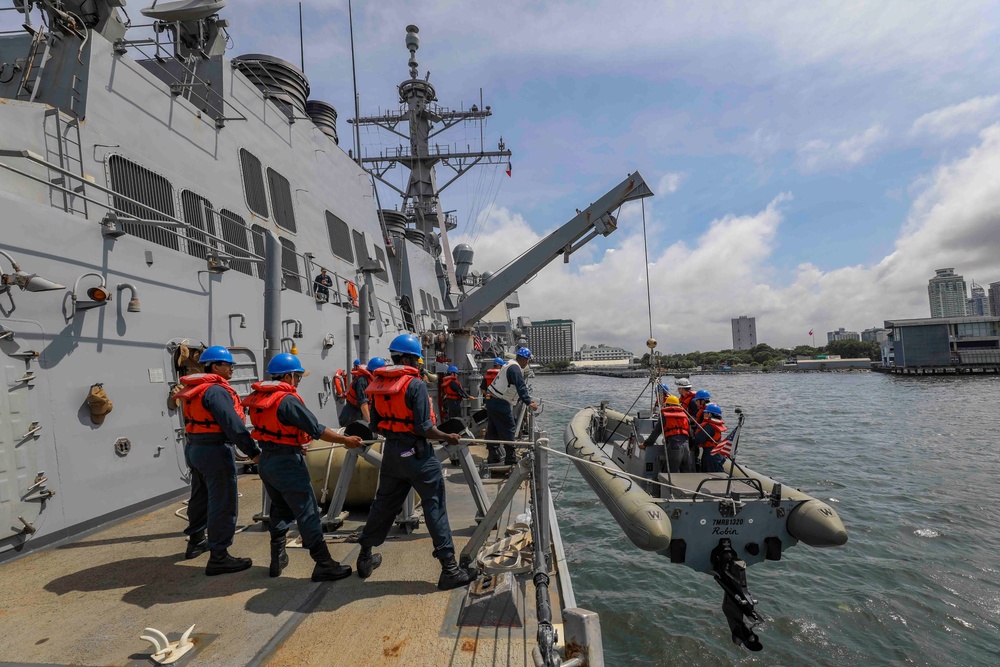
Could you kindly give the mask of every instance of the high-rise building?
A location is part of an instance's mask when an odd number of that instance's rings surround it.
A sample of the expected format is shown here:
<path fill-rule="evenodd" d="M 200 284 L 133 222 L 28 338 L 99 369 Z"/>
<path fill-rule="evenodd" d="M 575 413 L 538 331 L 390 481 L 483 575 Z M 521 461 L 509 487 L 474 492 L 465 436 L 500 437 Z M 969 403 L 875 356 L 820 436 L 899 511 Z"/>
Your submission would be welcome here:
<path fill-rule="evenodd" d="M 977 284 L 973 281 L 970 288 L 971 296 L 967 301 L 967 314 L 970 316 L 986 316 L 991 314 L 989 302 L 984 288 Z"/>
<path fill-rule="evenodd" d="M 533 356 L 532 360 L 542 364 L 557 361 L 570 361 L 574 360 L 575 340 L 575 323 L 571 320 L 539 320 L 532 322 L 525 332 Z"/>
<path fill-rule="evenodd" d="M 828 343 L 831 342 L 843 340 L 855 340 L 860 341 L 861 337 L 857 332 L 851 331 L 846 331 L 844 327 L 842 327 L 835 331 L 827 333 Z"/>
<path fill-rule="evenodd" d="M 755 322 L 755 318 L 743 315 L 736 318 L 731 318 L 733 345 L 733 350 L 749 350 L 757 345 L 757 339 Z"/>
<path fill-rule="evenodd" d="M 954 273 L 954 268 L 936 269 L 936 275 L 928 281 L 928 291 L 930 306 L 930 313 L 932 318 L 947 317 L 961 317 L 967 315 L 967 293 L 966 284 L 963 276 Z"/>
<path fill-rule="evenodd" d="M 861 332 L 861 341 L 866 342 L 876 342 L 880 344 L 887 339 L 887 333 L 886 329 L 879 327 L 872 327 Z"/>
<path fill-rule="evenodd" d="M 990 284 L 988 294 L 988 302 L 990 310 L 990 315 L 996 316 L 1000 316 L 1000 282 L 994 282 Z"/>

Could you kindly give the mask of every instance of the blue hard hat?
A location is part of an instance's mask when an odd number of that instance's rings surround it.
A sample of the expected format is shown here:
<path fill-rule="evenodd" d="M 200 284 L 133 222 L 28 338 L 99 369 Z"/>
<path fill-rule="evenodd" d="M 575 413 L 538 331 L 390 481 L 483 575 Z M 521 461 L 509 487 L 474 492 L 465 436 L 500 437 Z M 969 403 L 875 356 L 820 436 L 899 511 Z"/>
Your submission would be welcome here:
<path fill-rule="evenodd" d="M 669 394 L 670 392 L 669 388 L 666 384 L 660 383 L 658 386 L 659 391 L 664 394 Z"/>
<path fill-rule="evenodd" d="M 370 359 L 367 365 L 367 370 L 370 372 L 374 372 L 375 370 L 386 366 L 386 362 L 384 358 L 380 357 L 374 357 Z"/>
<path fill-rule="evenodd" d="M 518 356 L 527 359 L 531 358 L 532 354 L 529 348 L 525 347 L 521 347 L 517 349 L 516 354 Z"/>
<path fill-rule="evenodd" d="M 500 366 L 504 365 L 504 360 L 499 357 L 495 357 L 493 361 L 494 365 L 500 365 Z"/>
<path fill-rule="evenodd" d="M 458 367 L 453 365 L 449 365 L 447 371 L 449 373 L 458 373 L 459 371 Z"/>
<path fill-rule="evenodd" d="M 353 362 L 353 367 L 358 367 L 362 364 L 361 363 L 360 359 L 355 359 Z"/>
<path fill-rule="evenodd" d="M 231 353 L 226 347 L 217 345 L 206 348 L 199 357 L 199 363 L 206 364 L 214 362 L 222 362 L 235 363 Z"/>
<path fill-rule="evenodd" d="M 722 415 L 722 410 L 720 406 L 714 403 L 710 403 L 704 407 L 704 412 L 715 415 L 720 416 Z"/>
<path fill-rule="evenodd" d="M 295 372 L 304 373 L 305 370 L 297 356 L 289 353 L 279 353 L 272 358 L 267 367 L 267 373 L 273 376 L 281 376 L 286 374 Z"/>
<path fill-rule="evenodd" d="M 711 396 L 707 390 L 699 390 L 695 393 L 694 400 L 710 400 Z"/>
<path fill-rule="evenodd" d="M 402 354 L 410 354 L 418 357 L 422 357 L 422 348 L 419 339 L 415 336 L 411 334 L 401 334 L 393 339 L 389 346 L 389 351 Z"/>

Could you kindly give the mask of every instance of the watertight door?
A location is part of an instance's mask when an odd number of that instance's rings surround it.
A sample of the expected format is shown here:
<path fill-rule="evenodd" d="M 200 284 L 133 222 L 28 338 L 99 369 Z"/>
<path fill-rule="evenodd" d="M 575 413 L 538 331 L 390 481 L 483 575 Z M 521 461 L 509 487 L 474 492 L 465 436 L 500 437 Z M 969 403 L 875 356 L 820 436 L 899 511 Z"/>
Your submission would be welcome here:
<path fill-rule="evenodd" d="M 51 437 L 53 425 L 39 415 L 40 406 L 45 404 L 38 394 L 42 391 L 39 365 L 28 349 L 31 345 L 16 335 L 26 326 L 36 329 L 30 333 L 40 333 L 40 328 L 35 325 L 7 321 L 8 331 L 14 330 L 14 337 L 0 341 L 0 553 L 29 540 L 48 501 L 46 473 L 38 467 L 38 444 L 44 437 Z"/>

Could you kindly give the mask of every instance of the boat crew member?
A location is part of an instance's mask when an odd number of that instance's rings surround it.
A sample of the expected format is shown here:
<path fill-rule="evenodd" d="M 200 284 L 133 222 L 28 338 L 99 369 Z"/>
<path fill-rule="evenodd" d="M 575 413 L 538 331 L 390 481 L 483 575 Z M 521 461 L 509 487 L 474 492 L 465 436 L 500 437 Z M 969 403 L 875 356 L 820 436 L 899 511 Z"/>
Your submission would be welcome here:
<path fill-rule="evenodd" d="M 361 446 L 361 437 L 341 435 L 319 423 L 297 393 L 297 388 L 305 372 L 298 358 L 288 352 L 273 356 L 266 369 L 272 381 L 253 383 L 253 392 L 242 402 L 249 410 L 250 419 L 254 427 L 253 436 L 259 441 L 262 452 L 259 463 L 259 474 L 271 502 L 269 527 L 271 552 L 269 575 L 276 578 L 288 562 L 285 546 L 287 532 L 293 521 L 297 523 L 303 547 L 307 549 L 316 564 L 311 576 L 312 581 L 333 581 L 351 575 L 350 566 L 340 564 L 332 558 L 323 537 L 318 506 L 305 460 L 303 446 L 317 439 L 354 448 Z"/>
<path fill-rule="evenodd" d="M 487 388 L 495 378 L 504 364 L 504 360 L 497 356 L 493 361 L 493 367 L 486 371 L 480 385 L 480 389 L 484 400 L 489 400 L 490 396 Z"/>
<path fill-rule="evenodd" d="M 191 471 L 191 495 L 187 509 L 189 524 L 185 532 L 189 539 L 184 558 L 192 559 L 207 551 L 212 552 L 205 573 L 210 576 L 241 571 L 251 567 L 252 559 L 232 557 L 228 552 L 234 538 L 238 508 L 238 496 L 236 470 L 233 451 L 225 444 L 232 443 L 256 463 L 261 453 L 245 424 L 244 412 L 237 394 L 228 381 L 233 375 L 234 360 L 229 350 L 222 346 L 210 346 L 201 354 L 200 361 L 205 367 L 204 373 L 185 376 L 179 380 L 184 387 L 175 397 L 182 405 L 186 431 L 185 460 Z"/>
<path fill-rule="evenodd" d="M 661 383 L 656 385 L 656 404 L 661 410 L 664 405 L 664 401 L 666 397 L 671 395 L 668 386 Z"/>
<path fill-rule="evenodd" d="M 694 422 L 699 425 L 704 419 L 704 409 L 711 401 L 711 394 L 706 390 L 699 390 L 694 394 L 694 398 L 691 404 L 694 415 Z M 694 430 L 697 431 L 696 427 Z"/>
<path fill-rule="evenodd" d="M 688 416 L 681 406 L 677 397 L 668 394 L 664 400 L 664 405 L 651 433 L 639 447 L 645 451 L 645 468 L 643 476 L 651 480 L 656 480 L 659 473 L 663 471 L 665 462 L 671 473 L 691 472 L 689 464 L 689 421 Z M 660 497 L 660 485 L 651 485 L 650 493 L 655 497 Z M 664 437 L 664 445 L 656 444 L 661 433 Z"/>
<path fill-rule="evenodd" d="M 338 416 L 341 427 L 362 419 L 366 422 L 370 421 L 370 410 L 369 401 L 366 394 L 366 389 L 373 378 L 372 372 L 376 369 L 387 365 L 382 357 L 373 357 L 366 366 L 362 366 L 359 359 L 352 369 L 352 381 L 349 389 L 345 397 L 345 404 Z"/>
<path fill-rule="evenodd" d="M 520 401 L 533 410 L 537 410 L 538 406 L 531 398 L 523 377 L 523 369 L 527 367 L 532 352 L 524 346 L 517 349 L 515 359 L 504 363 L 494 380 L 486 387 L 491 399 L 486 404 L 488 421 L 487 426 L 486 439 L 514 441 L 516 427 L 513 415 L 513 405 Z M 504 464 L 511 465 L 516 464 L 516 449 L 511 445 L 503 445 L 505 451 Z M 499 462 L 492 452 L 487 462 Z"/>
<path fill-rule="evenodd" d="M 314 277 L 314 292 L 316 301 L 321 302 L 329 302 L 329 289 L 333 284 L 332 279 L 327 273 L 327 269 L 321 268 L 320 274 Z"/>
<path fill-rule="evenodd" d="M 679 378 L 676 382 L 680 404 L 687 412 L 693 416 L 695 414 L 691 405 L 696 393 L 689 378 Z"/>
<path fill-rule="evenodd" d="M 411 488 L 420 495 L 427 527 L 434 545 L 433 556 L 441 562 L 441 573 L 437 585 L 443 591 L 466 585 L 470 579 L 466 571 L 458 567 L 446 508 L 445 485 L 441 464 L 427 439 L 444 441 L 451 445 L 457 445 L 460 439 L 458 434 L 445 434 L 436 428 L 426 383 L 419 378 L 419 367 L 423 362 L 421 345 L 417 336 L 402 334 L 393 339 L 389 347 L 393 364 L 376 370 L 368 392 L 372 405 L 372 425 L 385 437 L 377 491 L 366 523 L 358 540 L 361 550 L 356 563 L 360 578 L 368 578 L 381 563 L 382 555 L 372 552 L 372 548 L 383 543 Z"/>
<path fill-rule="evenodd" d="M 444 405 L 447 418 L 461 417 L 461 408 L 463 400 L 471 398 L 461 384 L 457 376 L 459 369 L 453 365 L 449 365 L 447 371 L 447 375 L 443 378 L 442 387 L 445 401 Z"/>
<path fill-rule="evenodd" d="M 704 421 L 694 437 L 693 442 L 703 449 L 701 468 L 701 472 L 723 472 L 724 457 L 720 454 L 712 454 L 710 450 L 723 440 L 726 427 L 722 419 L 722 411 L 720 406 L 714 403 L 709 403 L 704 410 Z"/>

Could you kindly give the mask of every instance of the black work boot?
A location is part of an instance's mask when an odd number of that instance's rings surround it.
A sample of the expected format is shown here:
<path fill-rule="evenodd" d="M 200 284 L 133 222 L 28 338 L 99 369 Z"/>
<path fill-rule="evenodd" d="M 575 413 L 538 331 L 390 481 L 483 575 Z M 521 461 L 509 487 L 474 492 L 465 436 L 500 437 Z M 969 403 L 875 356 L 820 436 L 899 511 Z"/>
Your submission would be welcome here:
<path fill-rule="evenodd" d="M 206 575 L 211 576 L 239 572 L 247 569 L 252 566 L 252 560 L 249 558 L 239 558 L 231 556 L 226 549 L 218 552 L 213 552 L 206 567 Z"/>
<path fill-rule="evenodd" d="M 271 558 L 269 568 L 269 577 L 278 577 L 283 569 L 288 565 L 288 556 L 286 550 L 286 539 L 284 534 L 277 537 L 272 536 L 270 544 L 270 552 Z"/>
<path fill-rule="evenodd" d="M 362 547 L 356 562 L 357 572 L 360 578 L 365 579 L 372 575 L 373 570 L 379 567 L 382 561 L 382 556 L 378 553 L 372 553 L 371 547 Z"/>
<path fill-rule="evenodd" d="M 326 581 L 334 581 L 348 577 L 352 572 L 352 567 L 341 564 L 332 558 L 325 542 L 321 541 L 310 548 L 310 554 L 316 563 L 310 579 L 315 582 Z"/>
<path fill-rule="evenodd" d="M 207 540 L 204 533 L 197 533 L 190 536 L 187 545 L 185 555 L 185 559 L 194 559 L 207 551 Z"/>
<path fill-rule="evenodd" d="M 442 572 L 439 578 L 437 586 L 439 590 L 449 590 L 466 585 L 471 581 L 468 571 L 459 567 L 455 560 L 454 555 L 440 558 L 442 568 Z"/>

